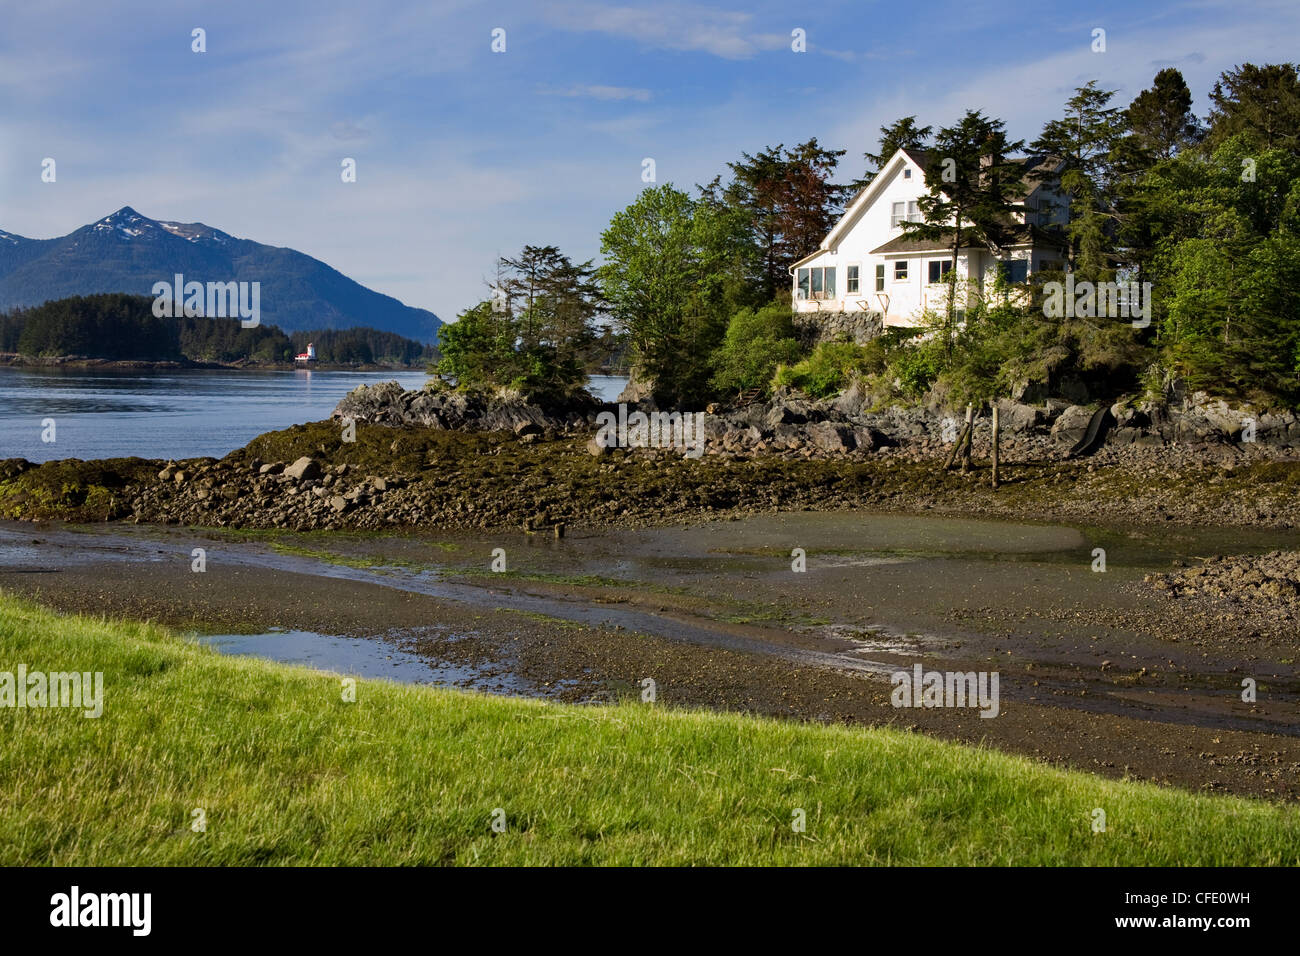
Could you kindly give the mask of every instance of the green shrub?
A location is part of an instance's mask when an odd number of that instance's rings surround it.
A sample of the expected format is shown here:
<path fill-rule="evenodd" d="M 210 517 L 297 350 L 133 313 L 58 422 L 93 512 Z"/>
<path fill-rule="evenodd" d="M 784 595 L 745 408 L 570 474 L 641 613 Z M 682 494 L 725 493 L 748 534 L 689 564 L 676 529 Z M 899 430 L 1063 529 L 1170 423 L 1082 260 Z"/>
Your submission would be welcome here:
<path fill-rule="evenodd" d="M 850 342 L 823 342 L 816 347 L 810 356 L 794 365 L 781 367 L 776 373 L 776 384 L 787 387 L 797 388 L 815 398 L 827 397 L 843 390 L 855 374 L 861 375 L 869 372 L 871 364 L 879 359 L 873 354 L 868 354 L 863 347 Z"/>
<path fill-rule="evenodd" d="M 931 386 L 938 377 L 942 367 L 942 353 L 927 342 L 900 348 L 893 356 L 889 369 L 902 392 L 910 398 L 920 398 Z"/>
<path fill-rule="evenodd" d="M 753 388 L 769 388 L 778 365 L 796 363 L 803 353 L 795 337 L 791 311 L 787 305 L 772 303 L 757 310 L 746 308 L 734 314 L 729 322 L 724 339 L 714 357 L 715 373 L 711 381 L 712 386 L 720 392 L 742 391 Z"/>

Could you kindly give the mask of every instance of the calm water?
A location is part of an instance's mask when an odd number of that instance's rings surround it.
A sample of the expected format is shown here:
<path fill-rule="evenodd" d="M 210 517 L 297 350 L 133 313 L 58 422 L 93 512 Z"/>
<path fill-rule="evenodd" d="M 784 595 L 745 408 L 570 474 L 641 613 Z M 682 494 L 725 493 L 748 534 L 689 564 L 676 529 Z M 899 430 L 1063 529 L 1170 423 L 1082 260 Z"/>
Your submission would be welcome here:
<path fill-rule="evenodd" d="M 420 388 L 429 378 L 424 371 L 401 372 L 196 370 L 192 371 L 78 370 L 0 368 L 0 458 L 21 457 L 35 462 L 66 458 L 90 459 L 131 456 L 155 458 L 221 457 L 267 431 L 327 418 L 340 399 L 356 386 L 396 380 L 406 388 Z M 620 377 L 594 376 L 591 390 L 606 401 L 615 397 L 626 382 Z M 55 442 L 43 442 L 44 419 L 55 419 Z"/>

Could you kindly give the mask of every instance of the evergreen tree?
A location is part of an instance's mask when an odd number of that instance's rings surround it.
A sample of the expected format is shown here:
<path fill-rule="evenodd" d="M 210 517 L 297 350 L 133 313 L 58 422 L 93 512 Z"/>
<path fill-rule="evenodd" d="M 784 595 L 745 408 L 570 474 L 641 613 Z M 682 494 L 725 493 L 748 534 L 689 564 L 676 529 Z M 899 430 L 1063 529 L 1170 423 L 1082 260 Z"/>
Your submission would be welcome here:
<path fill-rule="evenodd" d="M 902 223 L 905 233 L 919 238 L 950 243 L 951 254 L 944 331 L 945 349 L 950 349 L 956 327 L 956 276 L 960 248 L 980 245 L 996 251 L 1004 241 L 1017 207 L 1011 197 L 1022 179 L 1022 167 L 1006 157 L 1023 146 L 1023 141 L 1008 142 L 1003 121 L 985 116 L 979 111 L 968 111 L 957 124 L 939 130 L 925 176 L 928 192 L 917 201 L 924 221 Z"/>
<path fill-rule="evenodd" d="M 1112 270 L 1115 226 L 1118 214 L 1115 198 L 1114 154 L 1124 130 L 1122 111 L 1108 105 L 1115 92 L 1098 89 L 1095 81 L 1089 81 L 1067 101 L 1065 117 L 1048 122 L 1031 148 L 1065 159 L 1060 184 L 1069 201 L 1070 220 L 1066 230 L 1070 242 L 1068 257 L 1070 268 L 1091 280 L 1108 279 Z"/>
<path fill-rule="evenodd" d="M 868 168 L 862 179 L 853 183 L 853 188 L 858 191 L 868 185 L 898 150 L 903 148 L 918 149 L 927 149 L 934 129 L 930 126 L 918 127 L 915 115 L 903 117 L 886 126 L 881 126 L 878 153 L 864 153 Z"/>
<path fill-rule="evenodd" d="M 1174 68 L 1164 68 L 1155 75 L 1152 87 L 1140 92 L 1125 111 L 1123 118 L 1138 149 L 1153 160 L 1171 158 L 1180 151 L 1199 142 L 1205 134 L 1192 110 L 1192 96 L 1180 71 Z"/>
<path fill-rule="evenodd" d="M 1235 69 L 1225 71 L 1215 85 L 1210 95 L 1213 108 L 1209 116 L 1207 144 L 1212 151 L 1232 136 L 1245 133 L 1253 144 L 1265 148 L 1278 147 L 1294 153 L 1300 150 L 1300 77 L 1295 64 L 1288 63 L 1259 66 L 1247 63 Z"/>
<path fill-rule="evenodd" d="M 814 138 L 789 150 L 782 145 L 766 148 L 755 155 L 743 153 L 740 161 L 728 164 L 733 176 L 731 183 L 721 191 L 717 180 L 702 189 L 701 202 L 712 205 L 720 203 L 744 215 L 755 265 L 759 302 L 769 302 L 789 288 L 789 266 L 816 248 L 842 212 L 847 188 L 831 181 L 844 150 L 824 150 Z"/>

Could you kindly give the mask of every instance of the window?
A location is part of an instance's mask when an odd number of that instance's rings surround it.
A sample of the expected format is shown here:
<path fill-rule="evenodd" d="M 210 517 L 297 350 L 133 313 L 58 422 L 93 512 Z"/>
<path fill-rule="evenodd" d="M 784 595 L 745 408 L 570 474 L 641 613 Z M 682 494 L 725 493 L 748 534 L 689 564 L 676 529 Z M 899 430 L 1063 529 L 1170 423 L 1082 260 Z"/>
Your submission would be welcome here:
<path fill-rule="evenodd" d="M 814 267 L 812 268 L 800 268 L 797 273 L 797 299 L 826 299 L 835 297 L 835 267 Z"/>
<path fill-rule="evenodd" d="M 908 277 L 908 260 L 898 260 L 894 262 L 894 281 L 906 280 Z"/>
<path fill-rule="evenodd" d="M 905 167 L 903 171 L 903 175 L 905 179 L 910 179 L 912 176 L 912 171 L 910 167 Z"/>
<path fill-rule="evenodd" d="M 928 282 L 931 284 L 938 284 L 944 281 L 952 270 L 952 264 L 951 260 L 931 260 L 928 264 Z"/>
<path fill-rule="evenodd" d="M 851 294 L 855 294 L 859 292 L 859 265 L 847 266 L 846 279 L 846 293 Z"/>
<path fill-rule="evenodd" d="M 916 222 L 920 220 L 917 201 L 913 200 L 905 202 L 901 201 L 892 203 L 891 208 L 891 228 L 897 228 L 901 222 L 906 221 Z"/>
<path fill-rule="evenodd" d="M 1022 259 L 999 261 L 999 275 L 1003 282 L 1022 283 L 1026 281 L 1028 272 L 1028 260 Z"/>
<path fill-rule="evenodd" d="M 1038 269 L 1040 271 L 1062 271 L 1062 262 L 1055 260 L 1041 260 Z"/>
<path fill-rule="evenodd" d="M 875 272 L 875 287 L 877 292 L 881 292 L 885 290 L 886 274 L 886 266 L 883 264 L 877 264 Z"/>

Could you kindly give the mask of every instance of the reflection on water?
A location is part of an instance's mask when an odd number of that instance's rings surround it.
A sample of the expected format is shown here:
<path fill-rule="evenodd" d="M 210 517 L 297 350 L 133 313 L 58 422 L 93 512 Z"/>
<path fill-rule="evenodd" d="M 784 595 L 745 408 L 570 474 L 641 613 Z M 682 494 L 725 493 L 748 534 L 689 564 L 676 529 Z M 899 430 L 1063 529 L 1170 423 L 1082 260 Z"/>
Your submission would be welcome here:
<path fill-rule="evenodd" d="M 284 370 L 68 370 L 49 368 L 0 368 L 0 458 L 20 457 L 37 462 L 65 458 L 89 459 L 134 456 L 153 458 L 221 457 L 265 432 L 327 418 L 340 399 L 357 385 L 396 381 L 407 389 L 423 387 L 428 377 L 424 371 L 378 372 Z M 617 395 L 626 381 L 618 377 L 598 376 L 592 378 L 592 391 L 608 401 Z M 54 443 L 42 442 L 46 418 L 55 421 Z"/>
<path fill-rule="evenodd" d="M 264 634 L 195 635 L 196 640 L 225 654 L 256 657 L 354 677 L 387 679 L 399 682 L 476 688 L 497 693 L 519 693 L 527 689 L 513 675 L 495 670 L 461 666 L 419 655 L 383 639 L 339 636 L 296 630 L 274 629 Z"/>

